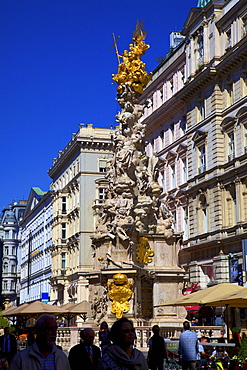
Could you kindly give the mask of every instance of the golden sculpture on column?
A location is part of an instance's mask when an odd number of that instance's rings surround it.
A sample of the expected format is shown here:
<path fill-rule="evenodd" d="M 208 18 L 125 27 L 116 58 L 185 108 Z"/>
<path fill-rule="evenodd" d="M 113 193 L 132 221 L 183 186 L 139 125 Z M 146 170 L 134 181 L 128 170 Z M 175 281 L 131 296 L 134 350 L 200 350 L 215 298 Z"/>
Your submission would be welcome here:
<path fill-rule="evenodd" d="M 153 261 L 152 257 L 154 256 L 154 252 L 150 247 L 149 242 L 147 237 L 140 237 L 136 246 L 136 259 L 138 262 L 146 264 L 146 263 L 150 263 Z"/>
<path fill-rule="evenodd" d="M 108 316 L 110 310 L 119 319 L 125 312 L 135 320 L 159 320 L 160 312 L 152 307 L 161 301 L 165 295 L 171 299 L 178 289 L 178 285 L 183 278 L 177 265 L 176 252 L 177 238 L 173 231 L 172 224 L 173 218 L 167 204 L 167 197 L 158 181 L 159 175 L 159 165 L 156 158 L 147 156 L 145 148 L 146 123 L 142 118 L 147 102 L 141 102 L 141 93 L 153 76 L 145 70 L 145 63 L 141 62 L 141 57 L 149 47 L 144 41 L 146 33 L 138 23 L 132 39 L 133 43 L 129 45 L 129 51 L 125 50 L 121 57 L 116 47 L 116 53 L 119 60 L 117 74 L 113 74 L 113 79 L 117 84 L 117 100 L 120 106 L 120 110 L 116 116 L 117 126 L 112 136 L 113 144 L 113 157 L 107 161 L 105 178 L 106 188 L 106 198 L 97 209 L 95 231 L 91 237 L 94 260 L 94 272 L 90 277 L 90 301 L 93 302 L 92 317 L 98 324 L 102 318 L 113 320 L 112 315 Z"/>
<path fill-rule="evenodd" d="M 145 70 L 146 64 L 140 60 L 141 56 L 145 54 L 145 52 L 150 46 L 147 44 L 145 44 L 145 35 L 143 32 L 139 32 L 139 36 L 133 37 L 133 44 L 130 44 L 129 47 L 130 51 L 124 50 L 123 54 L 122 56 L 118 54 L 118 57 L 122 59 L 122 63 L 118 64 L 118 73 L 112 75 L 114 81 L 119 85 L 117 90 L 121 94 L 124 90 L 123 84 L 131 85 L 136 93 L 142 94 L 143 90 L 152 78 L 152 73 L 148 74 L 149 73 Z"/>
<path fill-rule="evenodd" d="M 131 298 L 132 294 L 132 289 L 131 291 L 132 283 L 128 281 L 127 275 L 120 273 L 113 275 L 113 280 L 109 281 L 108 284 L 109 289 L 108 294 L 109 298 L 113 301 L 111 309 L 111 312 L 116 314 L 116 318 L 118 319 L 122 317 L 123 313 L 127 313 L 129 311 L 130 307 L 128 300 Z"/>

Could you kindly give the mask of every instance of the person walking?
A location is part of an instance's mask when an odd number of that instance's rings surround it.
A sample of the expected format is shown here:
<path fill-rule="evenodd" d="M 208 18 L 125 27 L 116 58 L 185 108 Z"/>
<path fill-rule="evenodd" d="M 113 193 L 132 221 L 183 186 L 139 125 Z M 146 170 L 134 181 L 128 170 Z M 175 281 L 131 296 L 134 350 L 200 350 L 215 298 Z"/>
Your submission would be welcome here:
<path fill-rule="evenodd" d="M 4 335 L 1 336 L 0 339 L 1 357 L 6 359 L 8 363 L 9 364 L 10 364 L 12 359 L 17 352 L 17 343 L 16 339 L 14 335 L 10 334 L 10 330 L 9 327 L 5 327 L 4 330 Z"/>
<path fill-rule="evenodd" d="M 160 329 L 158 325 L 154 325 L 152 328 L 153 336 L 149 339 L 148 344 L 149 348 L 148 355 L 147 359 L 149 367 L 152 370 L 163 370 L 163 365 L 164 359 L 165 357 L 167 361 L 167 353 L 165 341 L 163 337 L 159 335 Z"/>
<path fill-rule="evenodd" d="M 190 325 L 188 321 L 185 321 L 183 324 L 184 331 L 180 334 L 178 351 L 179 355 L 182 360 L 182 370 L 188 370 L 186 369 L 195 370 L 196 368 L 196 360 L 198 356 L 199 351 L 199 347 L 198 340 L 196 333 L 191 331 L 190 329 Z"/>
<path fill-rule="evenodd" d="M 52 315 L 44 314 L 38 318 L 35 324 L 36 339 L 32 345 L 21 351 L 17 353 L 11 362 L 10 366 L 10 370 L 39 370 L 43 369 L 52 370 L 70 370 L 70 366 L 66 355 L 59 349 L 57 347 L 55 343 L 56 340 L 57 324 L 55 319 Z"/>
<path fill-rule="evenodd" d="M 103 353 L 105 348 L 111 343 L 108 337 L 110 332 L 108 325 L 106 321 L 104 321 L 100 324 L 99 337 L 100 345 L 102 353 Z"/>
<path fill-rule="evenodd" d="M 101 358 L 101 352 L 99 347 L 93 344 L 95 336 L 94 330 L 90 328 L 86 328 L 80 332 L 81 342 L 73 347 L 71 349 L 68 357 L 71 369 L 72 370 L 86 369 L 89 370 L 97 370 L 99 362 Z"/>
<path fill-rule="evenodd" d="M 122 317 L 113 324 L 109 335 L 110 339 L 113 343 L 106 348 L 99 365 L 99 370 L 148 370 L 147 362 L 142 352 L 134 348 L 135 332 L 132 321 L 124 317 Z"/>

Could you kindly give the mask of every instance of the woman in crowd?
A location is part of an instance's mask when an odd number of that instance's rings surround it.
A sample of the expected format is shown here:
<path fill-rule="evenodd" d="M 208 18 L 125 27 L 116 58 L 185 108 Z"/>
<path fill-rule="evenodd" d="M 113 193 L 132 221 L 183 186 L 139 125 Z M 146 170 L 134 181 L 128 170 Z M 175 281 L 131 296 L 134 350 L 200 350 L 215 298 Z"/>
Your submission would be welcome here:
<path fill-rule="evenodd" d="M 100 326 L 99 335 L 100 346 L 101 348 L 102 353 L 103 353 L 105 348 L 111 343 L 109 339 L 109 335 L 110 331 L 108 328 L 108 323 L 107 325 L 106 321 L 103 321 Z"/>
<path fill-rule="evenodd" d="M 148 370 L 147 362 L 143 354 L 138 350 L 133 347 L 135 338 L 135 330 L 131 321 L 123 317 L 115 322 L 112 326 L 109 336 L 113 344 L 110 345 L 106 348 L 99 366 L 99 370 Z"/>

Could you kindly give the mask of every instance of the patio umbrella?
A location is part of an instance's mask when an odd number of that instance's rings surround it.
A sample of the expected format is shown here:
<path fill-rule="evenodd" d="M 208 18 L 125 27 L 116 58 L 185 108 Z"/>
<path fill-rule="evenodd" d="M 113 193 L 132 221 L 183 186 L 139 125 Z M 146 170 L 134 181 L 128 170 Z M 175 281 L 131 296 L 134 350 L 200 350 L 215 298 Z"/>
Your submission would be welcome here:
<path fill-rule="evenodd" d="M 226 295 L 230 296 L 234 294 L 242 292 L 246 288 L 229 283 L 223 283 L 221 284 L 215 285 L 211 287 L 198 291 L 182 297 L 177 298 L 177 299 L 160 304 L 154 307 L 167 306 L 188 306 L 205 305 L 210 302 L 216 301 L 226 297 Z"/>
<path fill-rule="evenodd" d="M 172 301 L 167 302 L 159 305 L 160 306 L 174 305 L 175 306 L 203 305 L 212 306 L 224 306 L 228 307 L 228 305 L 223 303 L 217 304 L 222 299 L 226 299 L 227 296 L 230 297 L 234 294 L 243 294 L 246 288 L 236 285 L 229 283 L 222 283 L 190 294 L 186 296 L 179 298 L 171 303 Z M 227 339 L 229 342 L 229 331 L 228 318 L 228 314 L 226 315 L 227 335 Z"/>
<path fill-rule="evenodd" d="M 68 310 L 68 309 L 73 307 L 76 305 L 73 303 L 67 303 L 61 306 L 60 307 L 64 310 Z"/>
<path fill-rule="evenodd" d="M 88 301 L 85 300 L 79 303 L 75 304 L 73 304 L 75 305 L 67 308 L 69 309 L 65 310 L 67 315 L 77 315 L 81 317 L 85 322 L 88 316 L 88 313 L 90 309 L 90 305 Z"/>
<path fill-rule="evenodd" d="M 64 312 L 63 309 L 57 306 L 50 305 L 40 301 L 35 301 L 28 304 L 22 305 L 17 307 L 15 311 L 10 312 L 10 314 L 7 313 L 7 315 L 22 316 L 33 315 L 33 316 L 47 313 L 48 314 L 61 314 Z"/>
<path fill-rule="evenodd" d="M 13 306 L 3 311 L 2 310 L 2 315 L 5 316 L 15 316 L 15 312 L 19 310 L 21 309 L 19 308 L 23 308 L 29 305 L 26 303 L 24 304 L 23 304 L 19 306 Z"/>
<path fill-rule="evenodd" d="M 229 295 L 230 294 L 225 294 L 225 296 L 217 297 L 216 299 L 209 301 L 204 305 L 209 306 L 218 306 L 239 307 L 243 307 L 247 308 L 247 288 L 243 288 L 237 293 L 233 294 Z"/>
<path fill-rule="evenodd" d="M 76 304 L 74 303 L 67 303 L 65 304 L 61 306 L 60 307 L 64 310 L 63 317 L 67 320 L 67 324 L 69 327 L 70 323 L 70 320 L 77 315 L 75 314 L 77 313 L 70 313 L 69 310 L 70 309 L 76 306 Z"/>

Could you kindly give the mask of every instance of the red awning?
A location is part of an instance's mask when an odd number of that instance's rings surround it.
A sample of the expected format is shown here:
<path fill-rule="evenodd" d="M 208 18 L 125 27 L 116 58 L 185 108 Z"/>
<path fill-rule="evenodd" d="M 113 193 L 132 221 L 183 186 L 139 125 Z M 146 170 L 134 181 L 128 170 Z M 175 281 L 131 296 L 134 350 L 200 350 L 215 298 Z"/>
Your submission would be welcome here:
<path fill-rule="evenodd" d="M 199 311 L 200 307 L 201 306 L 185 306 L 185 308 L 188 312 L 189 311 L 193 313 L 197 313 Z"/>
<path fill-rule="evenodd" d="M 201 306 L 185 306 L 185 308 L 186 310 L 191 312 L 192 313 L 197 313 L 199 311 L 200 307 Z M 183 295 L 188 295 L 192 293 L 193 292 L 192 288 L 187 288 L 183 293 Z"/>

